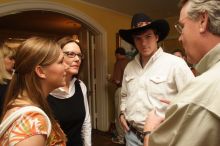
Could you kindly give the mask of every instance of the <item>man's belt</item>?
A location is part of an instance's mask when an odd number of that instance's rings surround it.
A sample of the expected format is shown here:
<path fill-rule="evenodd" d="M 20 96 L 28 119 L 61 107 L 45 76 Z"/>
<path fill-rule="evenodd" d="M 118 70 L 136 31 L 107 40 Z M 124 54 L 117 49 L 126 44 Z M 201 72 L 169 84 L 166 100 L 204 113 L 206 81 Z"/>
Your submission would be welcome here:
<path fill-rule="evenodd" d="M 144 135 L 145 136 L 143 132 L 138 131 L 137 129 L 127 122 L 130 129 L 137 137 L 143 144 L 144 139 Z"/>

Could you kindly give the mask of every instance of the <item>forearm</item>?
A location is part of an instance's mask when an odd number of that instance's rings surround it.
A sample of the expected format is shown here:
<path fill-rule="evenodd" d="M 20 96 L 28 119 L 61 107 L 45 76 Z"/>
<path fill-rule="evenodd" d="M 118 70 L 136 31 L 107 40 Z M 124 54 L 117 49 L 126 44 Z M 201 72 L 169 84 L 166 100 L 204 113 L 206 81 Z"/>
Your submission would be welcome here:
<path fill-rule="evenodd" d="M 150 135 L 146 135 L 144 138 L 144 146 L 148 146 L 149 136 Z"/>
<path fill-rule="evenodd" d="M 119 120 L 124 131 L 125 132 L 129 131 L 129 128 L 124 114 L 122 112 L 119 116 Z"/>
<path fill-rule="evenodd" d="M 154 129 L 150 126 L 147 126 L 147 122 L 146 121 L 144 128 L 144 130 L 143 131 L 147 133 L 144 135 L 144 146 L 148 146 L 149 139 L 149 135 L 152 133 L 150 132 Z"/>
<path fill-rule="evenodd" d="M 155 110 L 152 110 L 152 111 L 148 113 L 148 117 L 145 122 L 143 133 L 144 133 L 144 146 L 148 146 L 149 136 L 150 135 L 152 131 L 154 131 L 156 127 L 158 127 L 160 123 L 164 120 L 164 117 L 161 117 L 157 115 Z"/>

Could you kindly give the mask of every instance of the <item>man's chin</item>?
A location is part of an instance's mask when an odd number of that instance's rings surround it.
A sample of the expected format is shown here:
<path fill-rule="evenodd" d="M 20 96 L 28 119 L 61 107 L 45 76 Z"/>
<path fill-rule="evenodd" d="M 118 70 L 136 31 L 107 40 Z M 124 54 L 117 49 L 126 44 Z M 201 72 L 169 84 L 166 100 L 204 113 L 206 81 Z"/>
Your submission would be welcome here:
<path fill-rule="evenodd" d="M 189 57 L 187 57 L 187 61 L 186 59 L 187 63 L 193 64 L 197 64 L 197 62 L 191 58 Z"/>
<path fill-rule="evenodd" d="M 66 85 L 66 81 L 64 81 L 61 86 L 62 87 L 64 87 Z"/>

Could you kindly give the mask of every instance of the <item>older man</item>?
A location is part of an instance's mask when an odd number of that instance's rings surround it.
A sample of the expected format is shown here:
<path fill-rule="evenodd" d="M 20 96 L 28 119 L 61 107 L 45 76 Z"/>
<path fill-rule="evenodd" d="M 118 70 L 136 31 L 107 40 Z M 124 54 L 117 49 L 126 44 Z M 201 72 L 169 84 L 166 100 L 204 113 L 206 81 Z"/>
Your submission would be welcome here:
<path fill-rule="evenodd" d="M 161 98 L 166 99 L 171 99 L 176 96 L 176 94 L 184 88 L 190 80 L 194 78 L 192 73 L 187 65 L 184 60 L 180 58 L 170 54 L 164 52 L 162 48 L 158 46 L 158 42 L 162 41 L 168 34 L 169 30 L 169 26 L 166 20 L 161 19 L 157 20 L 153 20 L 144 14 L 140 13 L 141 14 L 135 14 L 132 19 L 131 28 L 127 30 L 123 29 L 119 31 L 120 36 L 126 41 L 131 44 L 134 45 L 138 52 L 138 53 L 132 61 L 128 63 L 125 69 L 123 78 L 121 94 L 121 113 L 120 120 L 123 127 L 126 132 L 125 137 L 127 146 L 139 146 L 143 145 L 143 136 L 149 133 L 143 131 L 145 120 L 147 117 L 147 113 L 156 107 L 157 114 L 163 117 L 167 106 L 159 101 Z"/>
<path fill-rule="evenodd" d="M 220 99 L 220 43 L 220 0 L 181 0 L 180 4 L 181 8 L 179 23 L 176 27 L 180 34 L 179 41 L 181 41 L 185 50 L 187 56 L 191 63 L 196 64 L 196 69 L 200 75 L 195 78 L 171 103 L 166 115 L 165 121 L 151 134 L 145 137 L 146 145 L 149 137 L 149 146 L 220 146 L 220 105 L 219 107 Z M 144 129 L 147 131 L 152 131 L 159 122 L 161 118 L 157 117 L 153 111 L 149 116 L 151 121 L 147 121 Z"/>

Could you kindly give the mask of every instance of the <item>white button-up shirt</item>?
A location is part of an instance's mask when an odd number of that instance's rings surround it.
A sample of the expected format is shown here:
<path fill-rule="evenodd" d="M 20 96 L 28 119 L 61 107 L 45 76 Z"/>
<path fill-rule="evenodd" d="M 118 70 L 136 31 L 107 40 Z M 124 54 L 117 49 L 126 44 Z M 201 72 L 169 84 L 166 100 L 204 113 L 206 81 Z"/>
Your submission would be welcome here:
<path fill-rule="evenodd" d="M 163 52 L 162 48 L 159 48 L 144 67 L 141 66 L 140 61 L 140 56 L 136 55 L 134 59 L 126 67 L 124 73 L 122 85 L 122 89 L 121 94 L 122 94 L 121 105 L 121 111 L 123 111 L 127 120 L 136 123 L 138 127 L 142 129 L 144 125 L 148 112 L 155 108 L 157 113 L 162 116 L 164 116 L 165 111 L 168 105 L 161 103 L 159 99 L 164 98 L 171 100 L 177 93 L 183 89 L 186 85 L 194 76 L 190 69 L 186 63 L 183 59 L 167 53 Z"/>

